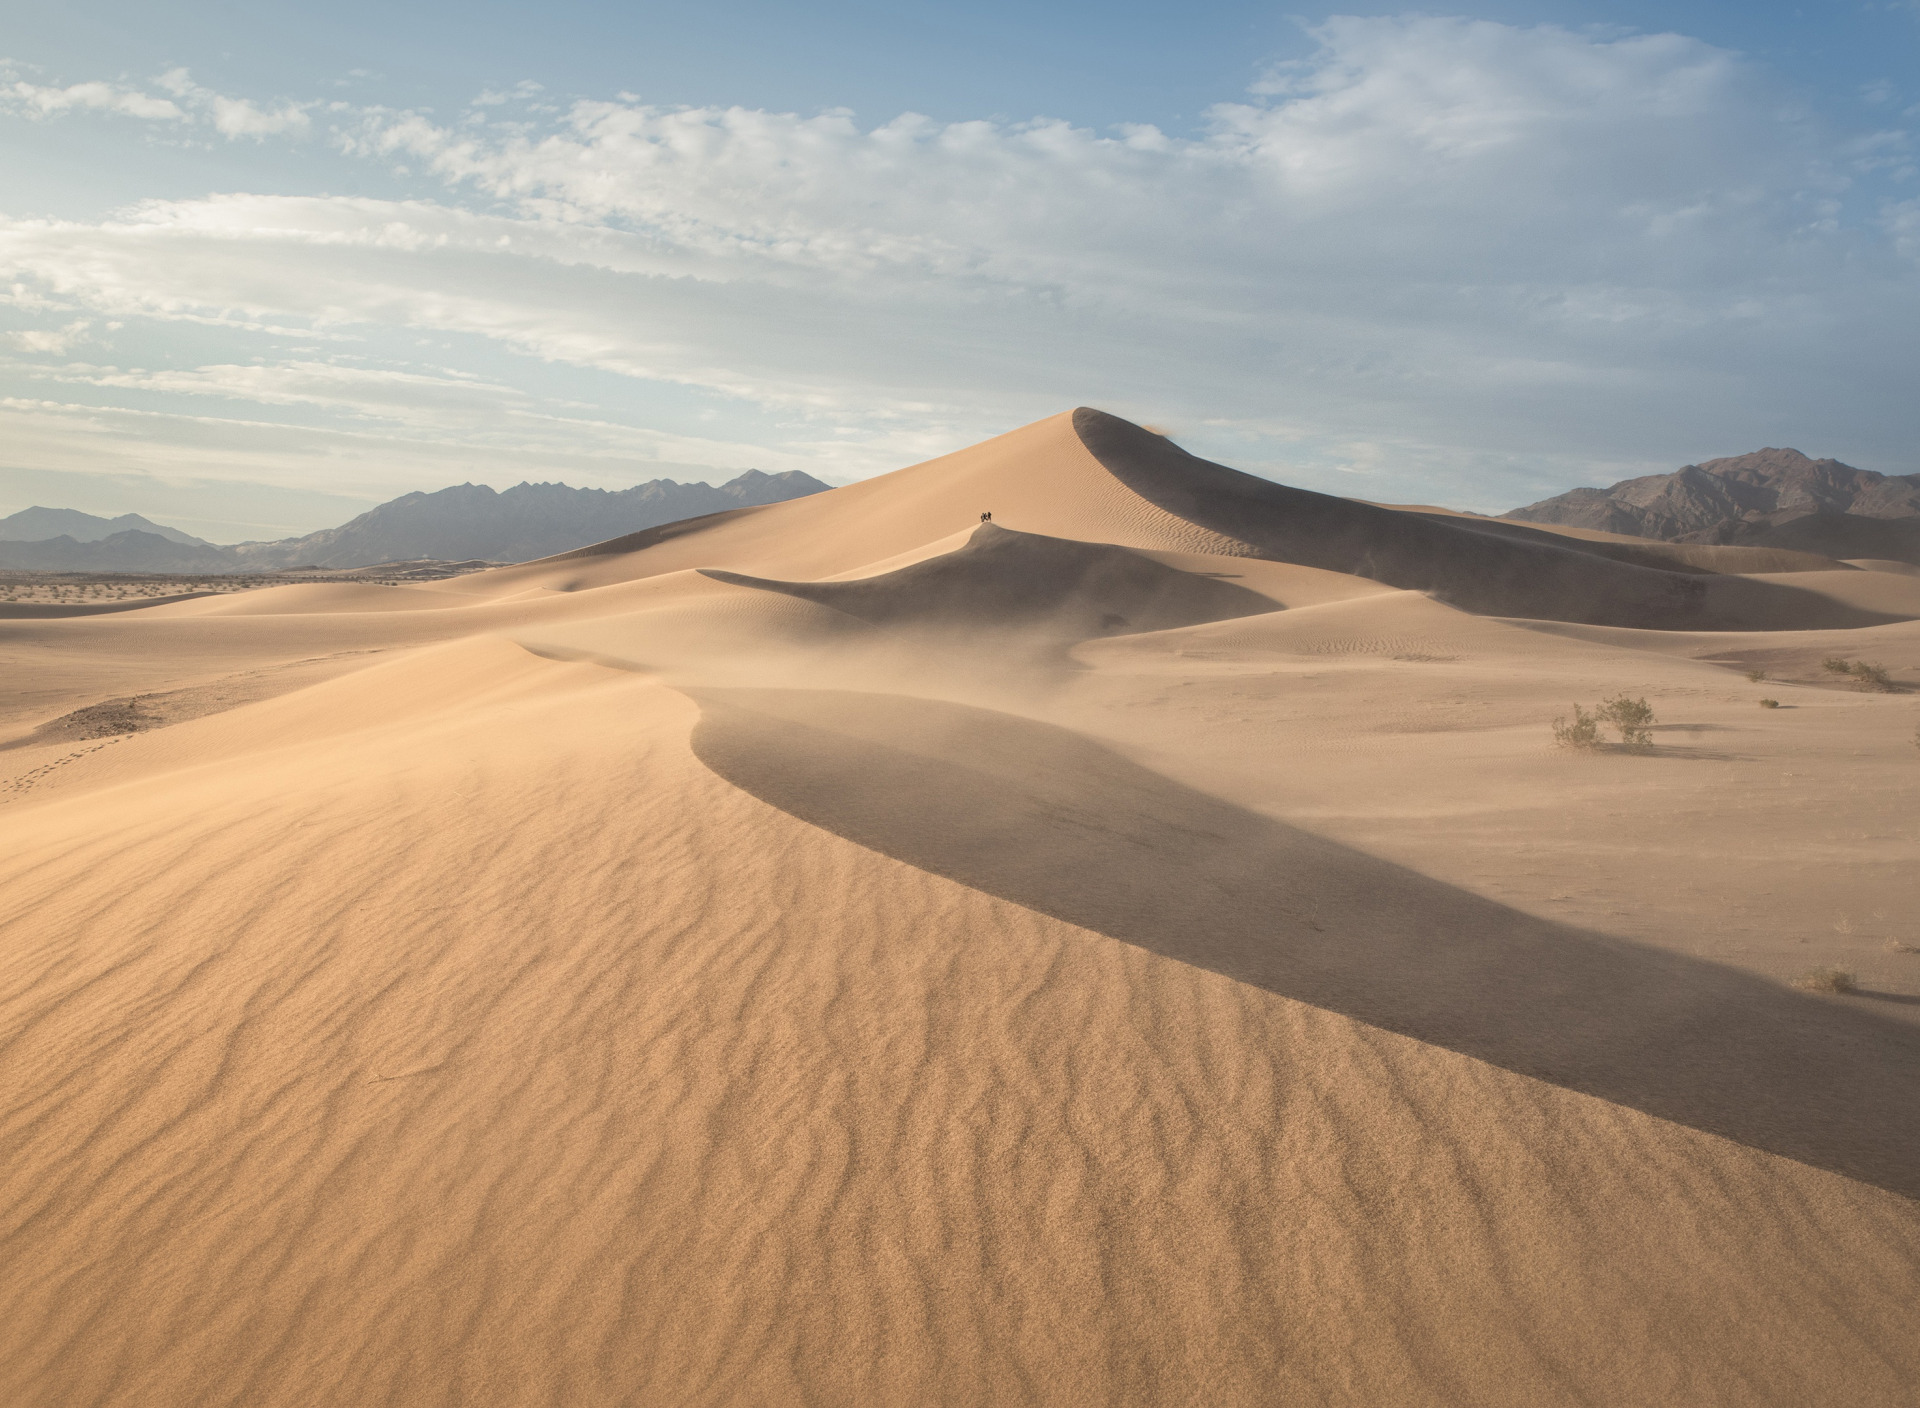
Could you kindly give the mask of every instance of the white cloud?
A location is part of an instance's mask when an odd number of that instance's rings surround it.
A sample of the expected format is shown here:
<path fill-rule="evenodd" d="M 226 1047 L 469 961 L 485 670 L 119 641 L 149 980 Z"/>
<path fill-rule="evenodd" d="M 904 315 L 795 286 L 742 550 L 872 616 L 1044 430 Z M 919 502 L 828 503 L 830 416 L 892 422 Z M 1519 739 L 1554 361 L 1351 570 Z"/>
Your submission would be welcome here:
<path fill-rule="evenodd" d="M 62 87 L 33 84 L 7 70 L 0 84 L 0 112 L 40 120 L 80 110 L 109 112 L 140 119 L 192 126 L 203 122 L 227 138 L 304 134 L 312 126 L 307 110 L 317 104 L 284 102 L 276 108 L 263 108 L 246 99 L 228 96 L 193 83 L 187 69 L 170 70 L 155 80 L 153 85 L 171 96 L 165 97 L 124 85 L 95 80 Z"/>
<path fill-rule="evenodd" d="M 10 332 L 2 335 L 9 344 L 23 351 L 39 354 L 62 355 L 83 338 L 93 324 L 87 320 L 77 320 L 59 328 L 30 329 Z"/>
<path fill-rule="evenodd" d="M 1779 98 L 1778 85 L 1740 57 L 1679 35 L 1609 37 L 1453 18 L 1329 20 L 1314 60 L 1267 76 L 1253 101 L 1218 105 L 1193 137 L 1133 124 L 1106 136 L 1058 122 L 941 124 L 910 114 L 870 127 L 841 111 L 807 117 L 738 108 L 660 109 L 629 100 L 577 102 L 556 121 L 529 128 L 531 85 L 480 100 L 524 104 L 510 124 L 349 110 L 333 141 L 348 156 L 424 168 L 449 186 L 443 202 L 239 194 L 137 205 L 108 222 L 0 221 L 0 279 L 63 315 L 178 322 L 255 337 L 378 336 L 396 329 L 460 338 L 644 383 L 721 394 L 787 427 L 768 450 L 859 473 L 1082 400 L 1133 409 L 1310 478 L 1364 470 L 1388 494 L 1500 502 L 1528 463 L 1696 458 L 1791 439 L 1828 453 L 1907 455 L 1910 436 L 1896 368 L 1911 363 L 1920 300 L 1911 253 L 1920 227 L 1912 202 L 1862 220 L 1854 183 L 1909 160 L 1905 131 L 1833 134 Z M 414 368 L 368 380 L 275 349 L 255 368 L 246 356 L 96 389 L 303 405 L 369 417 L 394 396 L 450 438 L 429 407 L 456 404 L 471 383 Z M 309 111 L 293 104 L 232 119 L 229 135 L 300 131 Z M 221 107 L 181 71 L 164 81 L 185 110 L 219 126 Z M 492 393 L 494 415 L 530 418 L 551 411 L 533 392 Z M 559 414 L 542 434 L 598 445 L 592 419 Z"/>
<path fill-rule="evenodd" d="M 225 96 L 194 84 L 187 69 L 179 68 L 162 75 L 157 84 L 191 107 L 204 113 L 218 131 L 229 138 L 242 137 L 261 138 L 272 135 L 305 133 L 312 126 L 306 108 L 314 104 L 284 103 L 274 110 L 263 109 L 247 100 Z"/>
<path fill-rule="evenodd" d="M 68 366 L 50 374 L 49 379 L 67 383 L 179 395 L 214 397 L 276 406 L 310 406 L 365 418 L 419 421 L 424 414 L 451 423 L 471 425 L 477 411 L 496 415 L 509 406 L 525 404 L 530 398 L 513 388 L 471 376 L 364 367 L 308 360 L 297 360 L 273 364 L 215 364 L 186 369 L 131 370 Z"/>
<path fill-rule="evenodd" d="M 42 118 L 77 110 L 100 110 L 150 120 L 179 121 L 186 115 L 174 102 L 135 90 L 99 81 L 78 83 L 65 87 L 41 86 L 17 80 L 0 87 L 0 110 L 24 116 Z"/>

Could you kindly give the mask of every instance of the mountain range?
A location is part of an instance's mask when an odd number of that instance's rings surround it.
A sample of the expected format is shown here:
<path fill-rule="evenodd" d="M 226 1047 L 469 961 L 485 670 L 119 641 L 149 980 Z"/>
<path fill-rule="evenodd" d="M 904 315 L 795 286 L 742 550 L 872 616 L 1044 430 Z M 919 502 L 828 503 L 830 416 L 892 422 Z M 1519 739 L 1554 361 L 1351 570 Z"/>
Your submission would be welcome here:
<path fill-rule="evenodd" d="M 559 483 L 522 483 L 502 492 L 472 483 L 400 496 L 338 527 L 279 541 L 216 545 L 132 513 L 107 519 L 69 509 L 30 508 L 0 519 L 0 570 L 228 573 L 314 567 L 338 570 L 418 559 L 523 563 L 702 515 L 804 497 L 829 487 L 806 473 L 748 471 L 719 486 L 662 479 L 618 491 L 570 487 Z M 1920 565 L 1920 475 L 1888 476 L 1787 448 L 1769 448 L 1618 482 L 1607 489 L 1583 487 L 1507 512 L 1500 519 L 1687 544 L 1738 546 L 1798 551 L 1838 560 L 1888 560 Z"/>
<path fill-rule="evenodd" d="M 205 541 L 176 528 L 154 523 L 139 514 L 129 513 L 113 518 L 106 518 L 71 509 L 48 508 L 35 506 L 0 519 L 0 543 L 47 541 L 63 537 L 84 544 L 102 541 L 122 533 L 137 532 L 157 537 L 177 545 L 212 546 Z"/>
<path fill-rule="evenodd" d="M 772 474 L 751 469 L 720 486 L 661 479 L 615 492 L 554 483 L 523 483 L 501 492 L 471 482 L 433 492 L 412 492 L 379 506 L 341 526 L 279 541 L 219 546 L 131 514 L 109 519 L 66 509 L 30 508 L 0 520 L 0 569 L 54 571 L 140 571 L 228 573 L 310 567 L 343 569 L 410 560 L 525 562 L 670 522 L 739 508 L 770 504 L 821 492 L 830 486 L 798 470 Z"/>
<path fill-rule="evenodd" d="M 1920 564 L 1920 475 L 1891 476 L 1852 467 L 1833 459 L 1812 459 L 1794 448 L 1766 448 L 1752 453 L 1684 466 L 1676 472 L 1624 480 L 1606 489 L 1579 488 L 1501 515 L 1507 520 L 1571 527 L 1668 541 L 1793 549 L 1839 559 L 1880 559 Z"/>

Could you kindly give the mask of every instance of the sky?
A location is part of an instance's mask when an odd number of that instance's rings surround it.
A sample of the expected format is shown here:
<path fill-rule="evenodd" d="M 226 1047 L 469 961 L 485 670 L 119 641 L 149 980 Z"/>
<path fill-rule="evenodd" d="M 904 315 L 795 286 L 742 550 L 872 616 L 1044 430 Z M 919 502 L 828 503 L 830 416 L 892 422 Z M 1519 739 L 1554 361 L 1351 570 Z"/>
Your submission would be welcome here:
<path fill-rule="evenodd" d="M 1271 478 L 1353 497 L 1500 511 L 1559 491 L 1778 444 L 1888 473 L 1920 472 L 1920 3 L 1806 5 L 1517 0 L 1427 11 L 1219 4 L 649 3 L 83 3 L 17 8 L 0 39 L 0 514 L 33 503 L 148 515 L 222 542 L 310 532 L 407 490 L 548 480 L 601 487 L 797 468 L 842 483 L 925 459 L 1083 403 L 1156 425 L 1196 452 Z"/>

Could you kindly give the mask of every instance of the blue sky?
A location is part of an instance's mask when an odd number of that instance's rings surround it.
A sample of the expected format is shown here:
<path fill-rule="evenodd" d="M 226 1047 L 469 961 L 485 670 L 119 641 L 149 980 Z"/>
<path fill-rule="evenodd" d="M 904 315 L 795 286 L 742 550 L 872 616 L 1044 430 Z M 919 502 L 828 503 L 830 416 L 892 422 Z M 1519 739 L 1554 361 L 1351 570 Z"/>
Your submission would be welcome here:
<path fill-rule="evenodd" d="M 905 464 L 1081 402 L 1167 426 L 1191 448 L 1273 477 L 1361 497 L 1501 509 L 1561 489 L 1783 442 L 1892 473 L 1917 471 L 1913 381 L 1920 351 L 1920 9 L 1913 5 L 1499 3 L 1436 11 L 1118 4 L 383 5 L 351 3 L 36 6 L 0 37 L 0 512 L 36 501 L 165 517 L 221 540 L 307 530 L 407 489 L 550 478 L 605 486 L 793 467 L 843 481 Z"/>

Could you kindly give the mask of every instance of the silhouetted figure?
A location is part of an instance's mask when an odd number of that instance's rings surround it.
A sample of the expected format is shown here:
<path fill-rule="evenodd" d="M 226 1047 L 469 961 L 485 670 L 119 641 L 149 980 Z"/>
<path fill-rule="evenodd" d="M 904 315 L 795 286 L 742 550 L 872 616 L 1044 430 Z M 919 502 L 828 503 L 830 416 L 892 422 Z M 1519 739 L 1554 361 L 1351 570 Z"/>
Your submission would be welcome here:
<path fill-rule="evenodd" d="M 992 516 L 990 511 L 984 512 L 980 515 L 980 520 L 982 523 L 986 523 L 990 521 Z"/>

